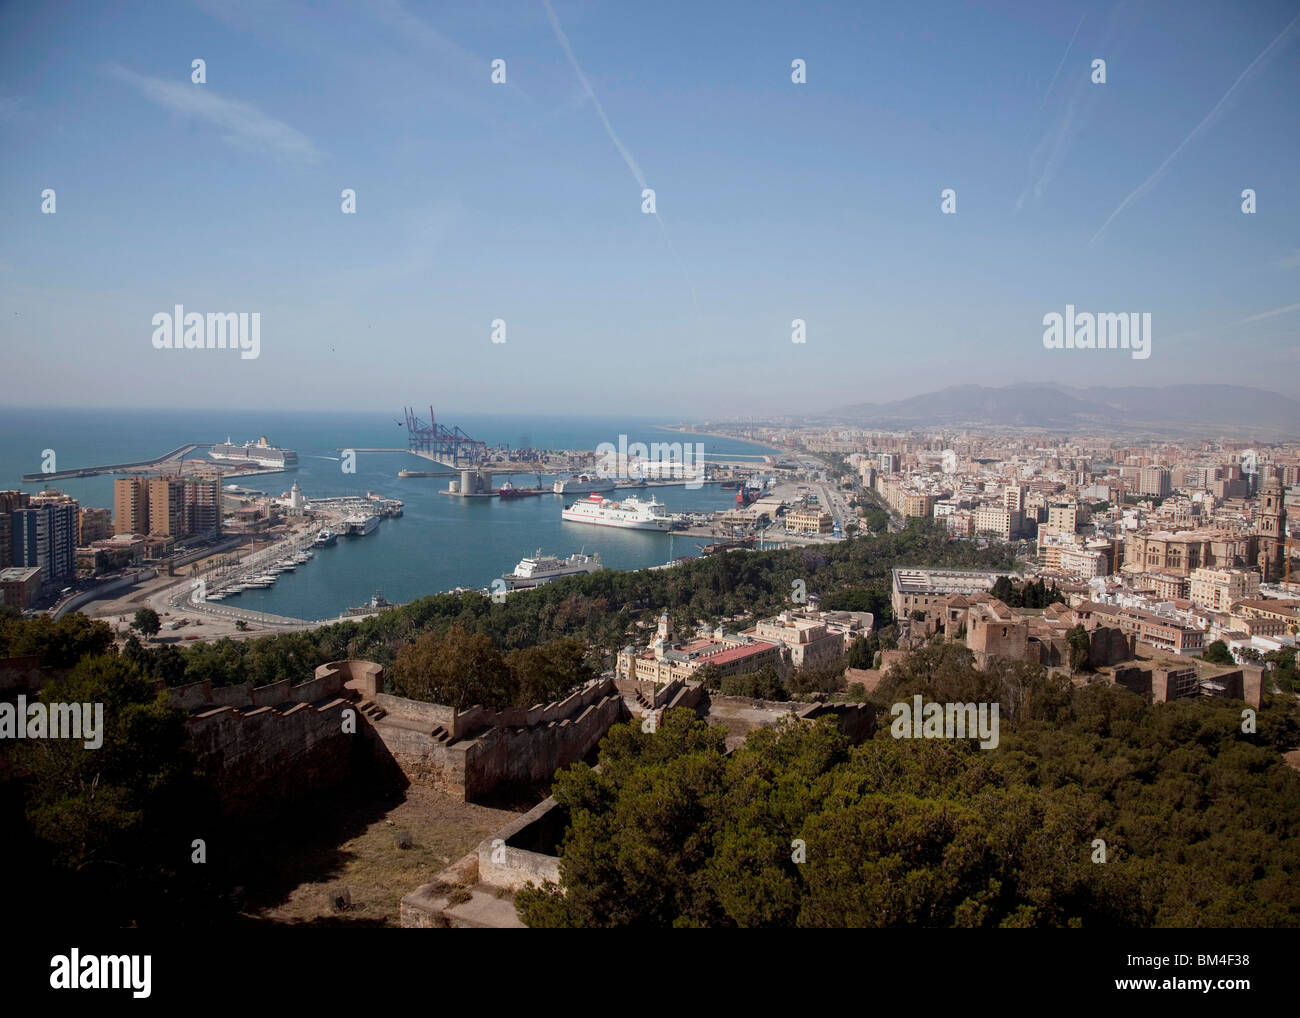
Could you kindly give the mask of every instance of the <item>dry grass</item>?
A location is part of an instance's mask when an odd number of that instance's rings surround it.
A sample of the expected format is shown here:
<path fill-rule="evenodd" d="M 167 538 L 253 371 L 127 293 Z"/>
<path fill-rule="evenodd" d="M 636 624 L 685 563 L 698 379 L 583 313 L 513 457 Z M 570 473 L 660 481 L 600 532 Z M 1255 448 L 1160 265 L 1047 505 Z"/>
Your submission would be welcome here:
<path fill-rule="evenodd" d="M 357 835 L 337 845 L 319 847 L 321 852 L 335 856 L 328 875 L 296 883 L 282 901 L 255 910 L 259 919 L 280 923 L 308 923 L 324 921 L 332 925 L 398 925 L 401 898 L 474 849 L 482 839 L 517 817 L 515 813 L 466 803 L 426 788 L 410 787 L 403 802 L 369 822 Z M 311 850 L 297 855 L 302 872 L 318 872 L 319 860 Z M 344 887 L 350 892 L 351 906 L 340 913 L 333 909 L 330 899 Z M 398 848 L 397 833 L 409 831 L 413 843 L 410 849 Z M 292 860 L 282 864 L 292 874 Z"/>

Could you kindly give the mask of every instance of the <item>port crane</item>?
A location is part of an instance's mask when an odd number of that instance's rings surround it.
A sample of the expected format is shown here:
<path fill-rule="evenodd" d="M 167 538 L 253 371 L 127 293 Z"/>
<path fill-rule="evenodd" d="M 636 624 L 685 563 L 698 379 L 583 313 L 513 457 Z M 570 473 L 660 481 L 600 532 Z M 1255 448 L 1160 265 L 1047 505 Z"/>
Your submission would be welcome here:
<path fill-rule="evenodd" d="M 437 422 L 432 405 L 430 407 L 429 425 L 425 424 L 412 407 L 405 407 L 405 425 L 408 436 L 408 448 L 410 452 L 452 467 L 473 466 L 486 458 L 486 443 L 474 440 L 457 426 L 449 428 Z"/>

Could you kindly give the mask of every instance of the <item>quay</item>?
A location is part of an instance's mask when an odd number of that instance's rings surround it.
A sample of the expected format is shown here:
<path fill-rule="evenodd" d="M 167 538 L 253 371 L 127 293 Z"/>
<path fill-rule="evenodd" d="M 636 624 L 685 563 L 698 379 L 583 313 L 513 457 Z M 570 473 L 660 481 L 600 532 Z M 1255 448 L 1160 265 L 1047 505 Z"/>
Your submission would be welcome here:
<path fill-rule="evenodd" d="M 95 476 L 106 473 L 113 473 L 136 469 L 158 467 L 175 459 L 180 459 L 198 447 L 198 443 L 190 443 L 178 447 L 154 459 L 150 460 L 96 466 L 64 470 L 47 473 L 42 472 L 23 474 L 22 481 L 28 483 L 71 478 Z"/>

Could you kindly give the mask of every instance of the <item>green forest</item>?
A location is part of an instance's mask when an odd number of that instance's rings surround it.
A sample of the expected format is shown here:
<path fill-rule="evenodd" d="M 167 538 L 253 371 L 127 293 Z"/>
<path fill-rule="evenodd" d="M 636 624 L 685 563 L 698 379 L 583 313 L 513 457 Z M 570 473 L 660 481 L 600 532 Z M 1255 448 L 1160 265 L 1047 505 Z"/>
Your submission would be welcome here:
<path fill-rule="evenodd" d="M 1204 701 L 1147 705 L 1142 698 L 1114 686 L 1077 687 L 1024 663 L 977 671 L 966 648 L 948 643 L 914 651 L 870 699 L 885 714 L 874 738 L 854 748 L 829 720 L 760 729 L 728 756 L 722 728 L 710 728 L 688 711 L 671 711 L 652 734 L 633 722 L 612 730 L 599 748 L 599 771 L 581 763 L 558 775 L 553 794 L 570 819 L 561 854 L 562 887 L 523 891 L 515 898 L 522 919 L 532 927 L 648 926 L 957 927 L 1271 927 L 1300 925 L 1300 775 L 1278 756 L 1300 739 L 1294 700 L 1277 696 L 1259 713 L 1256 734 L 1242 734 L 1241 703 Z M 894 740 L 889 731 L 887 706 L 917 694 L 938 702 L 1000 702 L 1002 739 L 997 749 L 982 752 L 972 740 Z"/>

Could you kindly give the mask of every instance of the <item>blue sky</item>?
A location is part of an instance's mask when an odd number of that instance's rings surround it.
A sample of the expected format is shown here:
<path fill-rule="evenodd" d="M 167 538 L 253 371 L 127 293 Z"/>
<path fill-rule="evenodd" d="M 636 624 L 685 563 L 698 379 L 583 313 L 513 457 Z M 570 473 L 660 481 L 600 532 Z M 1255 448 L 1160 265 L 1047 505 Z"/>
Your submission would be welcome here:
<path fill-rule="evenodd" d="M 10 404 L 397 409 L 404 403 L 489 412 L 794 413 L 913 395 L 953 384 L 1055 381 L 1084 386 L 1226 381 L 1294 393 L 1300 372 L 1300 100 L 1300 3 L 902 4 L 608 3 L 536 2 L 200 3 L 8 4 L 0 8 L 0 339 Z M 191 312 L 261 312 L 261 356 L 153 349 L 151 317 L 180 302 Z M 1082 310 L 1152 313 L 1152 354 L 1043 349 L 1043 316 L 1070 303 Z M 641 178 L 656 191 L 658 217 L 641 213 Z M 957 191 L 957 215 L 940 214 L 942 189 Z M 340 213 L 342 188 L 356 189 L 357 214 Z M 507 84 L 490 82 L 492 59 L 506 60 Z M 1258 213 L 1242 214 L 1242 189 L 1257 191 Z M 1090 81 L 1092 59 L 1106 59 L 1106 84 Z M 807 322 L 807 343 L 791 343 L 792 319 Z M 791 83 L 793 59 L 806 60 L 807 84 Z M 41 214 L 43 189 L 56 190 L 57 213 Z M 506 343 L 490 342 L 492 320 L 506 320 Z M 206 60 L 206 84 L 191 83 L 193 59 Z"/>

